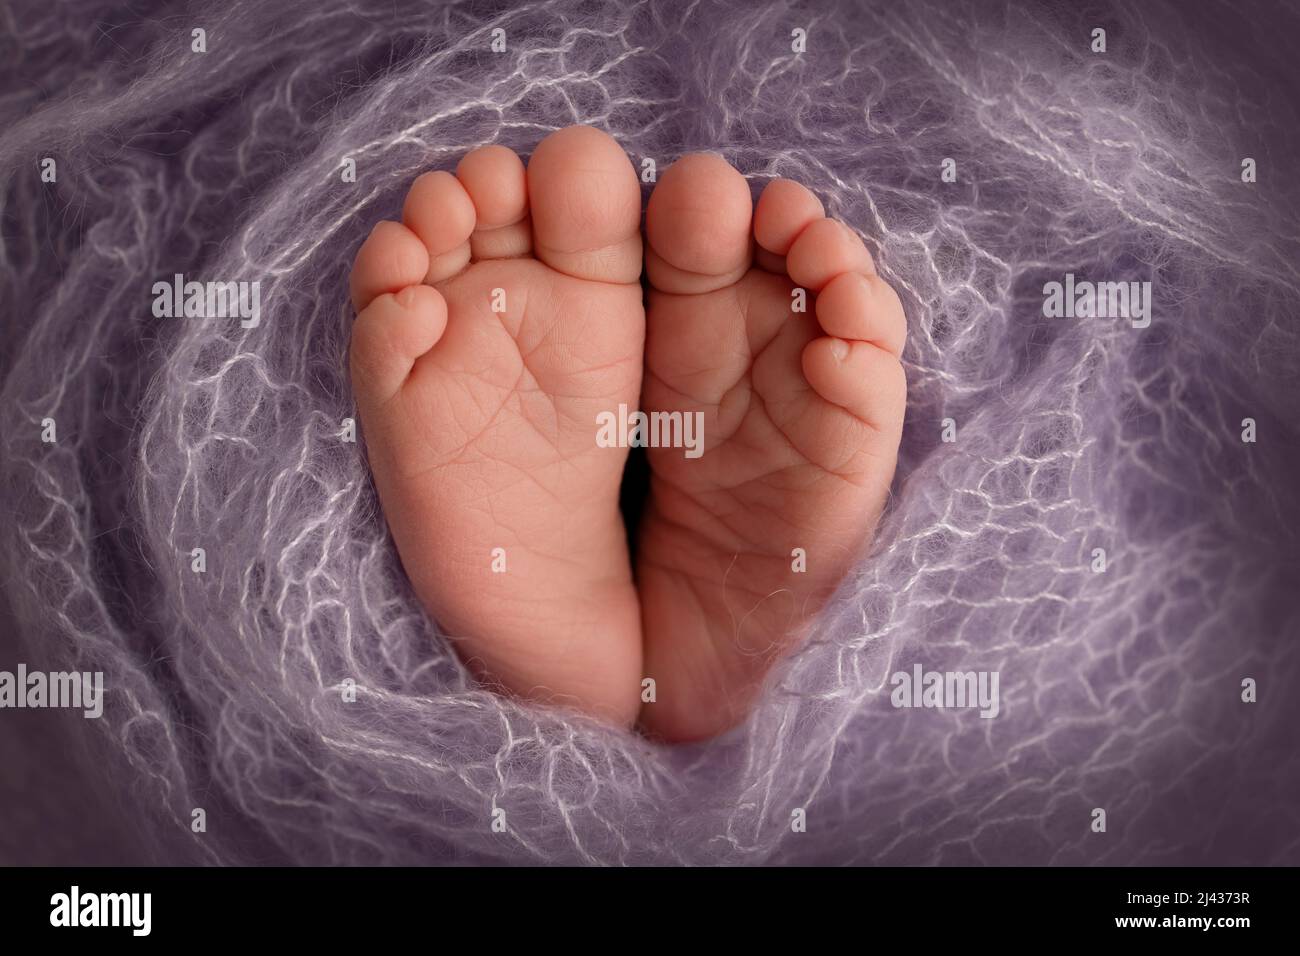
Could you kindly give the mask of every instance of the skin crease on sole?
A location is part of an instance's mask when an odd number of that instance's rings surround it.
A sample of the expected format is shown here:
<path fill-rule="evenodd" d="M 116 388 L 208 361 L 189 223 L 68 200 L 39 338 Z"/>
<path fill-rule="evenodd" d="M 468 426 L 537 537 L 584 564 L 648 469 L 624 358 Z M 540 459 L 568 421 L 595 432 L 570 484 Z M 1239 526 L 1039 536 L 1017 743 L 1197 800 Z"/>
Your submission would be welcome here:
<path fill-rule="evenodd" d="M 499 690 L 629 726 L 636 720 L 653 739 L 680 741 L 708 738 L 742 721 L 772 664 L 794 645 L 867 543 L 889 493 L 907 395 L 900 361 L 906 327 L 901 306 L 855 232 L 828 218 L 811 192 L 788 179 L 769 183 L 755 209 L 746 179 L 715 154 L 687 155 L 661 174 L 646 210 L 644 268 L 650 287 L 643 311 L 639 185 L 623 150 L 603 132 L 574 126 L 543 139 L 525 167 L 513 152 L 497 145 L 474 150 L 451 172 L 426 173 L 411 184 L 400 223 L 380 222 L 357 254 L 351 290 L 358 313 L 351 350 L 353 379 L 366 446 L 384 513 L 415 591 L 477 677 Z M 699 415 L 704 423 L 702 456 L 688 459 L 682 448 L 650 448 L 651 488 L 639 535 L 635 586 L 617 499 L 627 450 L 596 445 L 596 417 L 620 406 Z M 654 701 L 642 704 L 643 678 L 654 679 Z"/>

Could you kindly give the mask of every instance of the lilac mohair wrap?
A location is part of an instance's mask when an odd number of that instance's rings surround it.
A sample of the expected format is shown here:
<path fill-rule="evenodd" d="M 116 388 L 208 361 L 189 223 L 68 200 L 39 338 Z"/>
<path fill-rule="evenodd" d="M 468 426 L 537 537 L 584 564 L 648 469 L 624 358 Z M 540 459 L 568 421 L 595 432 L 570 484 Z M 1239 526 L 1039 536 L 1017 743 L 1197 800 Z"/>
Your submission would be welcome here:
<path fill-rule="evenodd" d="M 1294 740 L 1300 660 L 1300 223 L 1297 11 L 1279 4 L 729 3 L 324 1 L 166 4 L 16 0 L 0 12 L 0 175 L 3 179 L 0 370 L 0 665 L 104 672 L 104 716 L 0 712 L 0 855 L 12 862 L 338 863 L 1300 863 L 1300 760 Z M 877 538 L 800 651 L 775 672 L 749 723 L 718 740 L 675 749 L 477 688 L 413 596 L 394 551 L 350 417 L 348 266 L 374 221 L 395 217 L 412 178 L 490 142 L 528 153 L 547 132 L 576 122 L 599 126 L 660 171 L 685 151 L 719 150 L 759 188 L 773 176 L 801 180 L 862 236 L 907 309 L 910 402 L 895 492 Z M 260 321 L 155 317 L 153 285 L 180 273 L 190 280 L 260 282 Z M 1151 283 L 1151 320 L 1044 316 L 1044 283 L 1078 279 Z M 892 674 L 928 671 L 998 673 L 1000 711 L 894 707 Z"/>

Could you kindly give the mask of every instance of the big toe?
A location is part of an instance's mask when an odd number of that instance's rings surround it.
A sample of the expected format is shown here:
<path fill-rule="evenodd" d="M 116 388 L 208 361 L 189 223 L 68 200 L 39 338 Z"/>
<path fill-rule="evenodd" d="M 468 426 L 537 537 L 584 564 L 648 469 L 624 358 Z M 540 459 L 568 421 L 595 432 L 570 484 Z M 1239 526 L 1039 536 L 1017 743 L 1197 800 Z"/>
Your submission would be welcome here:
<path fill-rule="evenodd" d="M 591 127 L 573 126 L 550 134 L 536 148 L 527 166 L 527 192 L 531 208 L 535 255 L 554 270 L 582 279 L 619 283 L 637 282 L 641 273 L 640 186 L 626 154 L 612 137 Z"/>
<path fill-rule="evenodd" d="M 746 179 L 718 154 L 701 153 L 684 156 L 665 171 L 650 198 L 646 217 L 647 251 L 647 275 L 652 286 L 659 291 L 677 294 L 699 294 L 719 289 L 738 281 L 753 263 L 750 223 L 753 215 L 753 203 Z"/>

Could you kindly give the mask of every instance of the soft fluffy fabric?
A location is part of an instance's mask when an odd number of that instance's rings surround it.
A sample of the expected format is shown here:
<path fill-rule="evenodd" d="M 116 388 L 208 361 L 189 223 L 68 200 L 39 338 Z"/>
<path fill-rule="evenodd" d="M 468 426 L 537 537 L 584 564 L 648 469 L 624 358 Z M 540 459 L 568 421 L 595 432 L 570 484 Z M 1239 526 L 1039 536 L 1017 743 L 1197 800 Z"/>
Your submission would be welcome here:
<path fill-rule="evenodd" d="M 214 863 L 1300 863 L 1296 721 L 1300 396 L 1297 13 L 1281 5 L 844 3 L 344 2 L 131 3 L 16 0 L 0 12 L 0 175 L 3 179 L 2 577 L 8 662 L 105 672 L 107 707 L 99 722 L 39 714 L 98 808 L 95 859 Z M 911 399 L 896 494 L 880 535 L 806 647 L 778 672 L 749 724 L 722 739 L 677 750 L 478 690 L 410 593 L 379 511 L 360 442 L 343 440 L 354 409 L 346 368 L 349 262 L 374 221 L 395 215 L 410 180 L 488 142 L 527 152 L 550 130 L 572 123 L 596 124 L 660 170 L 687 150 L 719 150 L 759 187 L 774 175 L 800 179 L 863 235 L 908 309 Z M 29 769 L 5 784 L 6 854 L 15 861 L 86 860 L 85 844 L 55 855 L 47 838 L 78 823 L 35 779 L 41 736 L 5 744 Z M 888 678 L 914 666 L 1000 673 L 1001 714 L 894 708 Z M 1044 318 L 1042 285 L 1066 276 L 1153 282 L 1154 321 Z M 179 272 L 188 279 L 261 281 L 262 322 L 154 318 L 152 285 Z M 1092 28 L 1107 30 L 1107 52 L 1090 51 Z M 57 160 L 57 183 L 41 182 L 43 158 Z M 1258 182 L 1241 182 L 1244 157 L 1257 160 Z M 791 52 L 793 28 L 807 29 L 807 52 Z M 1242 679 L 1258 681 L 1258 702 L 1242 702 Z M 44 418 L 56 420 L 57 443 L 40 441 Z M 207 53 L 191 51 L 193 28 L 206 30 Z M 491 52 L 493 29 L 505 30 L 507 52 Z"/>

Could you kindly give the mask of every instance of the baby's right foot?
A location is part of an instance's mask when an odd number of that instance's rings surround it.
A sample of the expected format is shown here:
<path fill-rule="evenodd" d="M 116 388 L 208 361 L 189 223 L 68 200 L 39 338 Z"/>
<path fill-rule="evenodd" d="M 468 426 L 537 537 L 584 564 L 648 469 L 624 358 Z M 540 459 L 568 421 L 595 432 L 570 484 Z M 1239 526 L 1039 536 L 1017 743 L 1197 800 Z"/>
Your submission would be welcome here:
<path fill-rule="evenodd" d="M 658 181 L 647 211 L 649 301 L 642 411 L 703 415 L 703 456 L 686 458 L 681 448 L 650 448 L 651 495 L 642 524 L 637 565 L 643 612 L 647 676 L 656 679 L 656 700 L 643 708 L 642 724 L 672 741 L 708 737 L 741 721 L 772 663 L 796 642 L 866 544 L 887 499 L 899 445 L 906 396 L 901 354 L 906 326 L 898 295 L 877 275 L 868 251 L 852 229 L 825 217 L 820 202 L 804 187 L 784 179 L 768 185 L 754 210 L 746 180 L 717 155 L 691 155 L 674 164 Z M 807 311 L 797 311 L 801 289 Z"/>
<path fill-rule="evenodd" d="M 638 402 L 644 330 L 639 184 L 625 153 L 609 136 L 590 128 L 572 127 L 543 139 L 526 170 L 513 152 L 493 145 L 466 155 L 455 175 L 439 171 L 417 178 L 406 199 L 402 223 L 381 222 L 362 246 L 352 272 L 352 294 L 358 314 L 351 345 L 352 379 L 372 471 L 387 522 L 416 593 L 478 675 L 521 696 L 567 705 L 627 726 L 640 707 L 641 647 L 639 614 L 619 507 L 619 488 L 627 451 L 596 446 L 597 414 Z"/>

